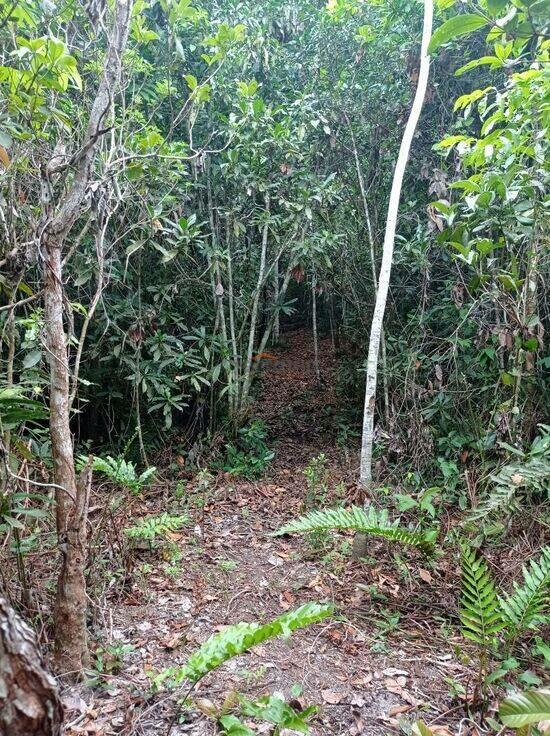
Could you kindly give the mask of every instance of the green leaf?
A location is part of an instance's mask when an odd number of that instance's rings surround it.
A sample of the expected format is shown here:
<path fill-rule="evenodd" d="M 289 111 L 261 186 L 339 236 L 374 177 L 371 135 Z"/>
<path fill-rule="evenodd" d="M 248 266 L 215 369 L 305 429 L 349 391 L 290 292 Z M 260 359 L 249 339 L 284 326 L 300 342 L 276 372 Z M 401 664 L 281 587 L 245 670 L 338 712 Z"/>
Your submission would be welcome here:
<path fill-rule="evenodd" d="M 222 733 L 226 736 L 255 736 L 256 732 L 251 729 L 235 716 L 231 715 L 225 715 L 220 717 L 219 722 L 223 729 Z"/>
<path fill-rule="evenodd" d="M 191 91 L 195 90 L 198 86 L 198 82 L 195 76 L 191 74 L 185 74 L 184 77 Z"/>
<path fill-rule="evenodd" d="M 539 723 L 543 721 L 550 720 L 550 691 L 546 690 L 532 690 L 534 691 L 519 692 L 504 699 L 501 704 L 499 710 L 499 715 L 503 724 L 511 728 L 520 728 L 527 725 Z"/>
<path fill-rule="evenodd" d="M 548 610 L 550 582 L 550 547 L 543 547 L 539 561 L 531 559 L 528 565 L 524 565 L 522 569 L 524 583 L 521 587 L 514 581 L 513 586 L 513 593 L 499 597 L 500 606 L 504 617 L 513 629 L 514 633 L 518 634 L 530 628 L 534 628 L 539 624 L 543 624 L 547 618 L 544 613 Z"/>
<path fill-rule="evenodd" d="M 485 56 L 478 59 L 473 60 L 464 65 L 455 71 L 455 76 L 459 76 L 472 69 L 484 65 L 490 65 L 492 69 L 502 67 L 502 61 L 495 56 Z"/>
<path fill-rule="evenodd" d="M 427 727 L 423 721 L 417 721 L 413 726 L 412 732 L 413 736 L 434 736 L 433 731 Z"/>
<path fill-rule="evenodd" d="M 505 9 L 508 3 L 508 0 L 486 0 L 486 4 L 487 8 L 492 14 L 496 14 Z"/>
<path fill-rule="evenodd" d="M 0 130 L 0 145 L 1 145 L 6 148 L 10 148 L 12 146 L 13 142 L 13 141 L 10 135 L 4 130 Z"/>
<path fill-rule="evenodd" d="M 445 22 L 443 25 L 436 29 L 432 36 L 430 43 L 428 47 L 428 52 L 431 53 L 443 44 L 457 37 L 469 34 L 474 31 L 487 25 L 488 21 L 480 15 L 474 14 L 463 14 L 454 17 Z"/>

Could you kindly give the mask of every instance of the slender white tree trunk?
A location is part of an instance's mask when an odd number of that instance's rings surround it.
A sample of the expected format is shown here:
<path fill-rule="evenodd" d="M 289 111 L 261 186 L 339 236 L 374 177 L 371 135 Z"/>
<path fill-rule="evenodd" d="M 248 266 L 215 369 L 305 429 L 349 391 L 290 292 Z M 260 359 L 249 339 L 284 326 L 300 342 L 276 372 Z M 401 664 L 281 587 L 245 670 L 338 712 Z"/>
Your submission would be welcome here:
<path fill-rule="evenodd" d="M 249 394 L 252 380 L 252 364 L 258 314 L 259 310 L 259 306 L 266 265 L 267 248 L 269 227 L 270 205 L 270 196 L 268 191 L 265 196 L 265 206 L 266 220 L 263 229 L 260 262 L 257 284 L 252 307 L 246 363 L 243 378 L 243 384 L 241 398 L 241 411 L 245 411 L 247 407 Z"/>
<path fill-rule="evenodd" d="M 319 353 L 318 344 L 317 314 L 317 284 L 316 275 L 314 275 L 312 283 L 312 324 L 314 348 L 314 369 L 316 381 L 319 386 L 320 383 Z"/>
<path fill-rule="evenodd" d="M 232 258 L 231 242 L 230 219 L 228 215 L 226 225 L 227 268 L 229 324 L 231 341 L 233 378 L 232 385 L 233 395 L 229 397 L 232 418 L 235 419 L 238 411 L 240 392 L 240 377 L 239 354 L 238 346 L 235 327 L 234 292 L 233 285 Z"/>
<path fill-rule="evenodd" d="M 372 479 L 372 460 L 375 402 L 380 341 L 390 279 L 399 204 L 402 184 L 413 138 L 423 106 L 429 75 L 429 63 L 428 46 L 431 36 L 433 16 L 433 0 L 424 0 L 424 20 L 421 47 L 419 79 L 409 118 L 406 125 L 398 156 L 390 195 L 376 301 L 372 320 L 368 354 L 364 414 L 362 437 L 360 480 L 362 486 L 367 487 Z"/>
<path fill-rule="evenodd" d="M 276 311 L 275 313 L 272 334 L 272 341 L 274 345 L 278 344 L 280 337 L 280 316 L 278 308 L 280 287 L 279 280 L 279 259 L 277 258 L 274 265 L 273 274 L 273 304 Z"/>
<path fill-rule="evenodd" d="M 352 127 L 348 119 L 356 168 L 367 228 L 369 243 L 370 256 L 372 277 L 375 295 L 377 294 L 378 284 L 376 269 L 375 246 L 374 235 L 369 210 L 366 189 L 360 163 L 359 155 Z M 387 371 L 386 346 L 383 326 L 381 332 L 381 355 L 383 386 L 384 402 L 384 410 L 386 423 L 388 426 L 390 421 L 389 404 L 389 393 Z"/>

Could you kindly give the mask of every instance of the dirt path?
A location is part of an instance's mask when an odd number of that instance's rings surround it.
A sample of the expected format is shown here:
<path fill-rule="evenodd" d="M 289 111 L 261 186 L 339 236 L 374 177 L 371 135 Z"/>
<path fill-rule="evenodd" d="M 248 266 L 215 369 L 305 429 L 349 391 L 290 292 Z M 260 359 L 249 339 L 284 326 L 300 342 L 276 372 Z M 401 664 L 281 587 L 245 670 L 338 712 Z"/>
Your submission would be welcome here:
<path fill-rule="evenodd" d="M 287 336 L 287 346 L 265 361 L 254 414 L 267 422 L 270 444 L 277 453 L 263 480 L 254 483 L 222 475 L 215 480 L 189 482 L 183 500 L 174 500 L 174 487 L 140 505 L 142 515 L 169 509 L 172 514 L 186 499 L 193 520 L 181 534 L 173 534 L 170 550 L 136 554 L 129 587 L 121 592 L 115 571 L 102 608 L 96 614 L 99 636 L 116 647 L 131 646 L 133 650 L 121 654 L 121 669 L 108 677 L 109 688 L 85 690 L 83 710 L 68 734 L 87 733 L 162 736 L 167 733 L 176 709 L 174 695 L 147 696 L 151 674 L 165 667 L 179 666 L 213 632 L 228 624 L 274 617 L 309 600 L 333 601 L 342 618 L 295 633 L 289 640 L 269 642 L 219 668 L 202 681 L 195 695 L 219 707 L 234 689 L 251 697 L 279 691 L 289 698 L 299 690 L 301 704 L 321 706 L 311 728 L 315 735 L 346 735 L 399 733 L 399 718 L 413 719 L 415 712 L 434 716 L 433 702 L 443 709 L 450 705 L 442 677 L 454 675 L 449 643 L 433 651 L 433 631 L 425 623 L 425 610 L 405 623 L 398 606 L 418 582 L 418 559 L 400 552 L 395 563 L 383 544 L 372 544 L 372 565 L 352 565 L 346 553 L 350 537 L 325 538 L 316 549 L 303 538 L 272 538 L 268 533 L 302 510 L 307 489 L 303 470 L 312 457 L 326 454 L 330 478 L 328 505 L 335 495 L 346 496 L 353 485 L 351 472 L 343 465 L 338 445 L 333 388 L 335 363 L 328 341 L 322 341 L 322 386 L 314 384 L 311 337 L 302 331 Z M 209 736 L 218 733 L 214 720 L 192 706 L 182 722 L 172 722 L 171 735 Z"/>

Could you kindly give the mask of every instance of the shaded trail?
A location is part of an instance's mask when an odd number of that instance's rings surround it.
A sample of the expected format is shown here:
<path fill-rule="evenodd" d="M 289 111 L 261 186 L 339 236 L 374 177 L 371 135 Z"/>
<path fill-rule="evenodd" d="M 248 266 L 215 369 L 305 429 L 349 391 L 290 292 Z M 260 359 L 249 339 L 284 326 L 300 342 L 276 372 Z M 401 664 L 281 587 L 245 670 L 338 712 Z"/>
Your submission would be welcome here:
<path fill-rule="evenodd" d="M 349 622 L 333 620 L 297 632 L 287 641 L 277 639 L 223 665 L 200 682 L 196 695 L 219 706 L 234 689 L 251 697 L 280 691 L 289 699 L 295 683 L 302 689 L 301 704 L 322 706 L 312 726 L 312 734 L 327 736 L 398 733 L 397 715 L 413 712 L 420 703 L 434 703 L 434 682 L 449 674 L 449 659 L 425 661 L 428 648 L 421 639 L 428 633 L 421 623 L 402 640 L 390 643 L 378 624 L 360 617 L 365 614 L 388 621 L 357 584 L 374 585 L 379 595 L 398 598 L 410 583 L 399 581 L 395 568 L 390 575 L 377 564 L 370 569 L 351 563 L 345 554 L 346 535 L 326 540 L 326 548 L 313 549 L 305 538 L 272 538 L 269 533 L 303 510 L 306 486 L 303 470 L 311 458 L 325 452 L 329 465 L 331 494 L 339 481 L 353 487 L 353 475 L 343 467 L 336 442 L 334 383 L 335 360 L 328 340 L 321 341 L 322 385 L 315 385 L 312 338 L 307 332 L 299 331 L 286 335 L 286 345 L 264 362 L 252 414 L 265 420 L 276 456 L 261 481 L 253 482 L 222 475 L 206 485 L 195 478 L 186 489 L 187 508 L 193 519 L 187 528 L 171 537 L 171 561 L 164 561 L 159 553 L 135 556 L 130 589 L 116 596 L 116 586 L 97 615 L 101 638 L 117 645 L 131 645 L 134 650 L 125 655 L 111 694 L 96 691 L 84 695 L 94 716 L 92 733 L 147 736 L 164 735 L 176 709 L 176 697 L 170 694 L 150 701 L 147 697 L 151 672 L 184 664 L 188 655 L 210 635 L 224 625 L 274 617 L 309 600 L 333 601 L 339 611 L 350 616 Z M 171 736 L 213 736 L 218 733 L 215 721 L 195 706 L 185 713 L 185 722 L 172 725 Z M 173 483 L 132 511 L 134 524 L 136 515 L 182 511 L 173 498 Z M 375 562 L 378 546 L 375 542 L 370 550 Z M 69 736 L 88 730 L 68 730 Z"/>
<path fill-rule="evenodd" d="M 276 443 L 277 453 L 272 470 L 276 470 L 290 458 L 294 464 L 305 465 L 321 452 L 330 455 L 337 461 L 337 455 L 334 451 L 337 435 L 335 420 L 336 402 L 334 393 L 336 361 L 333 354 L 329 339 L 320 339 L 320 353 L 321 385 L 317 384 L 314 371 L 313 339 L 310 333 L 302 329 L 284 335 L 284 348 L 272 353 L 274 359 L 265 359 L 257 397 L 252 413 L 265 421 L 271 439 Z"/>

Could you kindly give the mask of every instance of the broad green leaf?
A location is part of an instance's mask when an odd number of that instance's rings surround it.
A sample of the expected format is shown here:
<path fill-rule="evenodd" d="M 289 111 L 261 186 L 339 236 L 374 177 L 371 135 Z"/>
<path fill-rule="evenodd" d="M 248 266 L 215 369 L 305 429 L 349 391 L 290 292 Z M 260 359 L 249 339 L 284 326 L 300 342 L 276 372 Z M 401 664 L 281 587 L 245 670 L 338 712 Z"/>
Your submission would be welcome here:
<path fill-rule="evenodd" d="M 511 728 L 517 728 L 550 720 L 550 690 L 532 690 L 534 691 L 519 692 L 504 699 L 501 704 L 499 710 L 499 715 L 503 724 Z"/>
<path fill-rule="evenodd" d="M 427 51 L 431 53 L 445 43 L 457 37 L 469 34 L 474 31 L 487 25 L 488 21 L 480 15 L 474 14 L 461 14 L 450 19 L 437 28 L 433 34 Z"/>
<path fill-rule="evenodd" d="M 498 68 L 502 66 L 502 60 L 495 56 L 485 56 L 478 59 L 473 60 L 456 70 L 455 76 L 459 76 L 472 69 L 484 65 L 490 65 L 491 69 Z"/>
<path fill-rule="evenodd" d="M 485 5 L 486 3 L 487 8 L 492 14 L 496 14 L 505 9 L 508 3 L 508 0 L 485 0 Z"/>

